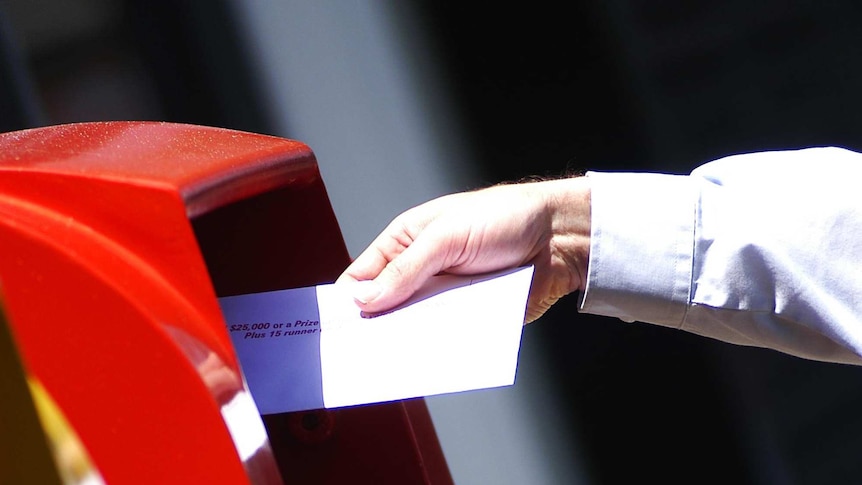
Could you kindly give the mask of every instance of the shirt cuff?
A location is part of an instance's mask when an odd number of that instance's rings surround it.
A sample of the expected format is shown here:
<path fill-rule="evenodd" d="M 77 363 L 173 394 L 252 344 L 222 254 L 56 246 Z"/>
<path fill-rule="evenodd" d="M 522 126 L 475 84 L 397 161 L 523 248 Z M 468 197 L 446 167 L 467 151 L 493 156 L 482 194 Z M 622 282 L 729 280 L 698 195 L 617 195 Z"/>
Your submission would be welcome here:
<path fill-rule="evenodd" d="M 645 173 L 611 173 L 589 172 L 591 188 L 591 246 L 586 288 L 581 296 L 580 312 L 615 317 L 630 322 L 639 321 L 677 328 L 681 326 L 690 301 L 692 279 L 696 193 L 688 176 Z"/>

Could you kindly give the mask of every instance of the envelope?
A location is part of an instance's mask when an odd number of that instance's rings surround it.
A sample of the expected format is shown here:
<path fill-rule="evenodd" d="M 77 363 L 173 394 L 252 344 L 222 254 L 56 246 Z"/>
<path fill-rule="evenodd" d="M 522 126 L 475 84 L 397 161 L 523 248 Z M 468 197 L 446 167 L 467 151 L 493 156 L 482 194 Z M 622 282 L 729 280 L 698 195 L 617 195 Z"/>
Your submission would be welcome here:
<path fill-rule="evenodd" d="M 219 303 L 246 382 L 261 415 L 314 409 L 343 407 L 512 385 L 515 379 L 528 294 L 533 274 L 533 266 L 519 268 L 477 276 L 440 275 L 433 277 L 406 303 L 391 311 L 378 315 L 363 315 L 353 300 L 350 283 L 329 284 L 219 298 Z"/>

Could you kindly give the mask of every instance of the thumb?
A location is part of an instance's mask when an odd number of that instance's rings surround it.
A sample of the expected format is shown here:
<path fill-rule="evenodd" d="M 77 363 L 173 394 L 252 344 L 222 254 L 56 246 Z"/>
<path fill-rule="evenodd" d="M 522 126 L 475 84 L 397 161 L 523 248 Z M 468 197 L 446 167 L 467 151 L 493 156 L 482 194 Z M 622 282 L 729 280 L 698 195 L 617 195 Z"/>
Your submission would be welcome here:
<path fill-rule="evenodd" d="M 387 264 L 373 280 L 357 281 L 354 285 L 353 295 L 357 305 L 365 312 L 380 312 L 389 310 L 404 302 L 426 283 L 430 277 L 440 272 L 443 268 L 442 258 L 438 255 L 439 249 L 429 238 L 420 238 Z"/>

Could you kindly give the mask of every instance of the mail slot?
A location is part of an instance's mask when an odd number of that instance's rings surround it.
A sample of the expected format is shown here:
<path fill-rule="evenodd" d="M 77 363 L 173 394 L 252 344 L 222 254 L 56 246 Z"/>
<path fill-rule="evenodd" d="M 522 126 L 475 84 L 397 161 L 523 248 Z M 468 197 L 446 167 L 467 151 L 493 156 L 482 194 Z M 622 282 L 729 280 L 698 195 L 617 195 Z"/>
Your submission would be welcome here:
<path fill-rule="evenodd" d="M 218 128 L 155 122 L 107 122 L 64 125 L 0 134 L 0 276 L 10 324 L 25 367 L 39 381 L 68 419 L 107 484 L 150 483 L 300 484 L 305 483 L 453 483 L 423 398 L 358 407 L 259 416 L 248 393 L 216 299 L 223 296 L 313 285 L 333 281 L 350 260 L 312 150 L 298 141 Z"/>

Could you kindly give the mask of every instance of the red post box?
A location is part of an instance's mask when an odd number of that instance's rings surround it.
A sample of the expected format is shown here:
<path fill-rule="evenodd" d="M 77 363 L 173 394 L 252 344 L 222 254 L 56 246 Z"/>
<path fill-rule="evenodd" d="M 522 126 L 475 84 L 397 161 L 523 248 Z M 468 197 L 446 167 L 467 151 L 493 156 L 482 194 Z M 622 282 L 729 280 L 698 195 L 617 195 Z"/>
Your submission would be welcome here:
<path fill-rule="evenodd" d="M 259 416 L 251 406 L 216 297 L 331 282 L 350 261 L 312 151 L 300 141 L 202 126 L 149 122 L 108 122 L 64 125 L 0 134 L 0 274 L 10 323 L 26 368 L 37 377 L 71 424 L 107 484 L 148 483 L 170 484 L 319 483 L 453 483 L 423 399 L 341 409 Z"/>

